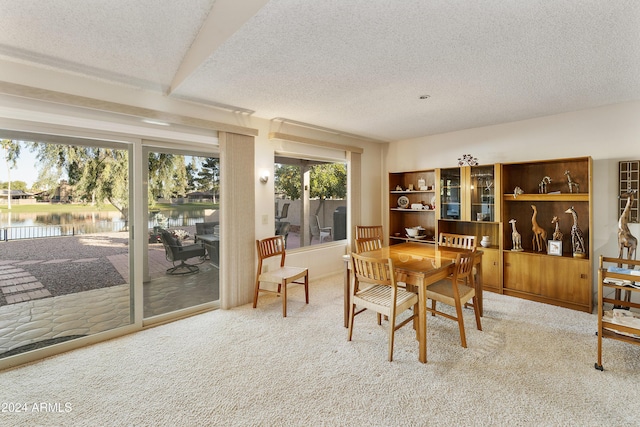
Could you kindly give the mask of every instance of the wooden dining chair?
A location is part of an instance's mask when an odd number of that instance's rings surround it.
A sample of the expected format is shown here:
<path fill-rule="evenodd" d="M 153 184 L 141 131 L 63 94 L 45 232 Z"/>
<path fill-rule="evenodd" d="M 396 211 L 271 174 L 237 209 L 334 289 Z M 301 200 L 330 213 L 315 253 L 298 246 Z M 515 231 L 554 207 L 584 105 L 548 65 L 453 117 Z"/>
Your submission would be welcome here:
<path fill-rule="evenodd" d="M 382 242 L 380 238 L 376 237 L 369 238 L 356 238 L 356 253 L 361 254 L 359 253 L 375 250 L 382 248 Z"/>
<path fill-rule="evenodd" d="M 383 240 L 383 225 L 371 226 L 364 226 L 356 225 L 356 239 L 360 239 L 377 238 Z"/>
<path fill-rule="evenodd" d="M 348 335 L 348 341 L 352 340 L 354 321 L 355 316 L 367 310 L 372 310 L 376 312 L 378 325 L 382 324 L 381 319 L 382 315 L 388 316 L 389 320 L 388 331 L 389 336 L 388 349 L 388 360 L 393 361 L 394 332 L 398 329 L 417 318 L 418 295 L 397 286 L 392 259 L 382 259 L 365 257 L 351 253 L 354 276 L 354 284 L 352 290 Z M 413 314 L 403 321 L 396 325 L 396 317 L 413 306 L 414 308 Z"/>
<path fill-rule="evenodd" d="M 470 250 L 476 247 L 475 242 L 475 235 L 463 235 L 448 233 L 441 232 L 439 234 L 438 245 L 456 248 L 463 249 L 468 249 Z"/>
<path fill-rule="evenodd" d="M 286 253 L 284 236 L 280 235 L 259 240 L 256 240 L 258 255 L 258 266 L 257 270 L 253 303 L 253 308 L 256 308 L 259 293 L 274 293 L 282 296 L 283 310 L 283 317 L 287 317 L 287 288 L 289 284 L 293 284 L 304 285 L 306 304 L 309 304 L 309 281 L 307 268 L 285 266 L 285 261 Z M 279 268 L 272 269 L 263 272 L 263 261 L 272 257 L 280 257 L 280 263 Z M 262 282 L 277 284 L 277 290 L 267 289 L 259 287 Z"/>
<path fill-rule="evenodd" d="M 473 280 L 472 272 L 473 268 L 475 253 L 471 251 L 457 253 L 453 274 L 447 278 L 428 286 L 426 294 L 427 298 L 431 300 L 431 307 L 427 307 L 427 311 L 431 312 L 434 315 L 439 315 L 458 322 L 460 334 L 461 343 L 464 348 L 467 348 L 462 307 L 462 305 L 472 300 L 472 304 L 468 306 L 473 308 L 476 320 L 477 330 L 482 330 L 481 323 Z M 456 308 L 456 316 L 437 310 L 436 303 L 440 302 Z M 471 282 L 470 286 L 467 282 Z"/>

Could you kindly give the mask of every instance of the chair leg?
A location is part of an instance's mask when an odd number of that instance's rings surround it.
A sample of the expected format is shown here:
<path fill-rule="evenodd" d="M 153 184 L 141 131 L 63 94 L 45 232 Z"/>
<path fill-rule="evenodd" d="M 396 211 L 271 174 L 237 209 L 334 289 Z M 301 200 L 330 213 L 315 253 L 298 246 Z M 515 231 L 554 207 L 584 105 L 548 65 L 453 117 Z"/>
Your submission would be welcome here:
<path fill-rule="evenodd" d="M 354 326 L 355 309 L 356 305 L 355 304 L 351 304 L 349 317 L 348 332 L 348 341 L 352 341 L 353 324 Z"/>
<path fill-rule="evenodd" d="M 305 294 L 306 304 L 309 304 L 309 280 L 308 275 L 309 274 L 305 275 L 304 282 Z"/>
<path fill-rule="evenodd" d="M 464 324 L 464 320 L 462 310 L 462 306 L 459 300 L 456 300 L 456 307 L 457 319 L 459 326 L 460 335 L 462 347 L 467 348 L 465 331 Z"/>
<path fill-rule="evenodd" d="M 435 310 L 436 312 L 436 300 L 431 299 L 431 315 L 434 316 L 436 315 Z"/>
<path fill-rule="evenodd" d="M 395 312 L 392 312 L 389 316 L 389 337 L 388 358 L 389 362 L 393 362 L 394 335 L 395 333 L 395 323 L 396 321 Z"/>
<path fill-rule="evenodd" d="M 282 285 L 283 305 L 283 317 L 287 318 L 287 287 L 288 287 L 286 283 L 283 283 Z M 280 289 L 280 284 L 279 287 Z"/>
<path fill-rule="evenodd" d="M 254 292 L 253 304 L 253 308 L 255 308 L 257 307 L 257 303 L 259 292 L 259 283 L 260 283 L 258 279 L 256 279 L 255 287 Z"/>
<path fill-rule="evenodd" d="M 475 315 L 477 328 L 478 330 L 482 331 L 481 321 L 477 303 L 477 298 L 475 295 L 473 298 L 473 307 Z"/>

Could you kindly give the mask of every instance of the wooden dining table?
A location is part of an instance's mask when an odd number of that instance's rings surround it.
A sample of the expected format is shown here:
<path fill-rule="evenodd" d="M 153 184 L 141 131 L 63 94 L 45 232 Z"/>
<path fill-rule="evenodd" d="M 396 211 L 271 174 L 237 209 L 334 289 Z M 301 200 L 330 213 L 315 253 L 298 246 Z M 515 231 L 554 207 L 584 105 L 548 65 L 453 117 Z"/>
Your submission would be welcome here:
<path fill-rule="evenodd" d="M 427 312 L 426 308 L 427 298 L 426 294 L 428 286 L 451 275 L 455 264 L 456 255 L 462 250 L 433 244 L 413 243 L 409 242 L 388 246 L 372 251 L 360 253 L 364 256 L 378 258 L 389 258 L 393 260 L 397 280 L 403 282 L 416 288 L 418 293 L 418 306 L 419 310 L 416 331 L 419 344 L 419 362 L 427 363 Z M 350 298 L 351 294 L 351 264 L 349 254 L 343 257 L 345 262 L 344 283 L 344 325 L 348 328 Z M 478 311 L 482 316 L 482 251 L 476 251 L 474 259 L 477 280 L 472 279 L 476 292 Z"/>

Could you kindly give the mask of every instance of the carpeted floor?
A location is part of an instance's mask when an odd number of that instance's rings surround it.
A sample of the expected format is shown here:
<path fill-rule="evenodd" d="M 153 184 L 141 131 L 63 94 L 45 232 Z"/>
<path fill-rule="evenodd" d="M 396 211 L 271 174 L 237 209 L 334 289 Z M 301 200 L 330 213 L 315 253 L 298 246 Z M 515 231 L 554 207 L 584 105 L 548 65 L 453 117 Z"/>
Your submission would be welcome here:
<path fill-rule="evenodd" d="M 637 426 L 640 413 L 636 400 L 640 393 L 640 347 L 611 340 L 604 341 L 604 372 L 595 370 L 597 316 L 486 292 L 483 331 L 476 331 L 471 310 L 466 313 L 468 349 L 461 348 L 456 323 L 446 319 L 428 317 L 428 364 L 419 364 L 414 331 L 409 326 L 397 331 L 393 363 L 386 359 L 387 337 L 385 328 L 377 326 L 373 312 L 357 316 L 353 342 L 346 341 L 347 332 L 342 323 L 342 292 L 341 275 L 311 283 L 311 305 L 303 305 L 302 288 L 291 288 L 287 319 L 281 317 L 280 299 L 264 295 L 255 310 L 250 305 L 207 313 L 46 359 L 40 362 L 0 373 L 0 402 L 24 404 L 27 412 L 1 412 L 0 425 L 23 426 L 47 425 L 84 426 L 108 425 L 127 426 L 409 426 L 446 425 Z M 49 410 L 32 412 L 43 403 Z"/>

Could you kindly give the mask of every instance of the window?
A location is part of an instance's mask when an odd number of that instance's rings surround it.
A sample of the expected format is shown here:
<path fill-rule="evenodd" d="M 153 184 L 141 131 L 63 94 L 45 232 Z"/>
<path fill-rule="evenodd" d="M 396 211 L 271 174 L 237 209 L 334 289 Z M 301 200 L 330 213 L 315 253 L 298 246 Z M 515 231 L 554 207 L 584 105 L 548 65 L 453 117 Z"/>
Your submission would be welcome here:
<path fill-rule="evenodd" d="M 343 161 L 333 161 L 276 155 L 274 169 L 276 234 L 284 234 L 289 249 L 321 244 L 346 239 L 347 221 L 347 164 Z"/>

